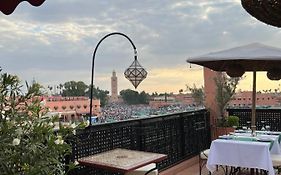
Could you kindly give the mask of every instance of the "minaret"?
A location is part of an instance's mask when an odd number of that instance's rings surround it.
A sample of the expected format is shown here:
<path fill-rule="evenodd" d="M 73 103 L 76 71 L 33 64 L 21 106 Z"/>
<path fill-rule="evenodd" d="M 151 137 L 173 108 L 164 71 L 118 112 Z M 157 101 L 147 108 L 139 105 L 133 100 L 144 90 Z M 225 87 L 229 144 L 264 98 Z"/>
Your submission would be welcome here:
<path fill-rule="evenodd" d="M 111 102 L 115 102 L 118 101 L 118 96 L 117 79 L 116 72 L 114 71 L 112 72 L 111 83 Z"/>

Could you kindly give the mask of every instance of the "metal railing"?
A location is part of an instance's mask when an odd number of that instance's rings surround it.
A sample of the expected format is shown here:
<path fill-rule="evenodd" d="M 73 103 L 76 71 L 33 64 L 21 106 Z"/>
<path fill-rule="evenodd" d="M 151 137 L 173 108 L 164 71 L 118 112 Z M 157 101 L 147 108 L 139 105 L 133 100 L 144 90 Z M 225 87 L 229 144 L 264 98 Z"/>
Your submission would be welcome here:
<path fill-rule="evenodd" d="M 275 131 L 281 131 L 281 109 L 256 109 L 256 122 L 257 130 L 261 130 L 262 127 L 264 127 L 264 125 L 270 126 L 270 130 Z M 234 115 L 239 117 L 239 125 L 249 127 L 249 126 L 251 119 L 251 109 L 236 109 L 232 108 L 234 109 L 227 109 L 229 115 Z"/>
<path fill-rule="evenodd" d="M 159 169 L 163 170 L 190 158 L 198 154 L 200 149 L 209 148 L 211 141 L 209 114 L 207 110 L 199 110 L 197 111 L 171 114 L 167 115 L 131 120 L 95 125 L 83 130 L 78 131 L 74 140 L 71 141 L 73 146 L 72 155 L 67 159 L 73 162 L 79 158 L 95 154 L 117 148 L 123 148 L 167 154 L 168 158 L 159 163 Z M 117 174 L 119 173 L 106 172 L 102 170 L 84 167 L 85 166 L 81 166 L 72 171 L 68 174 L 83 175 L 85 174 L 90 175 L 110 175 Z"/>

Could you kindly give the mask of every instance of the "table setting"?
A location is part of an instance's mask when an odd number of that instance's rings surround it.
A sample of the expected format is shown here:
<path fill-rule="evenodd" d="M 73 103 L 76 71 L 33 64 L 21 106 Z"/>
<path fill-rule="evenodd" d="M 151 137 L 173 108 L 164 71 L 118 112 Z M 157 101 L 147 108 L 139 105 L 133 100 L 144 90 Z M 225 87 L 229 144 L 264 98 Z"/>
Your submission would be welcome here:
<path fill-rule="evenodd" d="M 214 172 L 216 170 L 216 166 L 219 165 L 234 167 L 248 168 L 253 169 L 258 169 L 266 171 L 270 175 L 275 175 L 272 162 L 271 155 L 281 155 L 281 146 L 280 142 L 281 138 L 281 132 L 276 132 L 263 130 L 257 131 L 256 130 L 254 134 L 250 131 L 246 129 L 241 130 L 236 130 L 226 135 L 219 136 L 218 139 L 212 141 L 206 167 L 210 172 Z"/>

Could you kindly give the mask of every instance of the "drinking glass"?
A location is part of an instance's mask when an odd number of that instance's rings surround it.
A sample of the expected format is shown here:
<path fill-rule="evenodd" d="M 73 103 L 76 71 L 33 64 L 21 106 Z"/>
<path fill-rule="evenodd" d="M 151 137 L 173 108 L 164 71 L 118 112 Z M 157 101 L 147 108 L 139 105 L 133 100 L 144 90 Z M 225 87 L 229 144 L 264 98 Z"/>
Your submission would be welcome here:
<path fill-rule="evenodd" d="M 265 128 L 265 121 L 261 121 L 262 128 L 260 129 L 263 131 L 267 130 Z"/>
<path fill-rule="evenodd" d="M 268 125 L 266 125 L 265 128 L 267 131 L 270 131 L 270 126 Z"/>
<path fill-rule="evenodd" d="M 248 131 L 251 127 L 251 121 L 247 121 L 247 123 Z"/>

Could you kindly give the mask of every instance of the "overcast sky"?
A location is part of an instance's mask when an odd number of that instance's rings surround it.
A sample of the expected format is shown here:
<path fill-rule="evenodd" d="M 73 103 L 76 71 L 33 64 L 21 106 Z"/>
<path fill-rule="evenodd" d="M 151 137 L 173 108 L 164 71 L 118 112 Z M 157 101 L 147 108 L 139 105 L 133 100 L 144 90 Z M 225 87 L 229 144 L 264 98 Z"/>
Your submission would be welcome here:
<path fill-rule="evenodd" d="M 181 89 L 186 89 L 185 85 L 195 85 L 199 86 L 203 84 L 202 67 L 186 64 L 186 58 L 251 43 L 258 42 L 280 48 L 281 33 L 280 29 L 265 24 L 252 17 L 243 9 L 239 0 L 110 0 L 47 0 L 39 7 L 34 7 L 23 1 L 17 8 L 14 13 L 8 16 L 0 13 L 0 65 L 4 72 L 15 74 L 22 80 L 30 81 L 34 79 L 45 86 L 58 84 L 73 80 L 77 81 L 81 80 L 90 85 L 92 54 L 97 43 L 102 37 L 111 32 L 121 32 L 129 36 L 137 47 L 139 63 L 148 71 L 148 77 L 138 87 L 137 91 L 156 92 L 177 92 Z M 97 51 L 95 65 L 95 85 L 103 89 L 110 90 L 110 78 L 113 70 L 117 71 L 119 90 L 133 88 L 129 81 L 124 78 L 123 72 L 133 61 L 134 52 L 130 43 L 125 37 L 115 35 L 110 37 L 103 41 Z M 277 88 L 278 82 L 267 81 L 265 74 L 258 74 L 257 89 Z M 247 90 L 251 88 L 251 74 L 247 74 L 246 79 L 240 83 L 240 88 Z"/>

